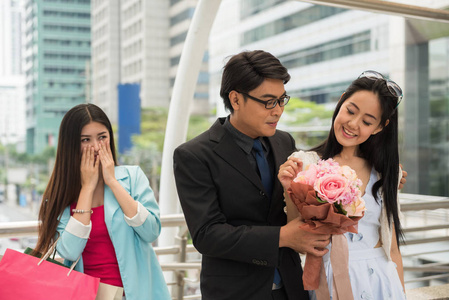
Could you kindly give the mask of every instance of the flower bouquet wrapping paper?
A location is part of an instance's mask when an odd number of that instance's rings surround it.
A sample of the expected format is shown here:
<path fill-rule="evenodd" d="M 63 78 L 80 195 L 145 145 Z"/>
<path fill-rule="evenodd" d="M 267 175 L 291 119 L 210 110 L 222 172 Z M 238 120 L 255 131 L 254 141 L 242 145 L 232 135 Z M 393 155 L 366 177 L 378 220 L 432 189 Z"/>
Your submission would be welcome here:
<path fill-rule="evenodd" d="M 302 160 L 304 168 L 296 177 L 287 191 L 288 195 L 300 213 L 304 222 L 302 229 L 319 234 L 332 234 L 332 241 L 331 262 L 334 272 L 334 295 L 338 299 L 352 299 L 352 293 L 349 280 L 348 267 L 348 248 L 346 239 L 343 233 L 348 232 L 357 233 L 357 223 L 364 216 L 365 203 L 361 196 L 361 180 L 357 178 L 356 172 L 347 166 L 341 166 L 332 159 L 323 160 L 311 159 L 309 152 L 300 151 L 292 154 Z M 316 290 L 320 287 L 320 292 L 316 291 L 319 298 L 320 293 L 328 291 L 323 265 L 322 258 L 308 253 L 306 257 L 303 276 L 304 289 L 309 290 Z"/>

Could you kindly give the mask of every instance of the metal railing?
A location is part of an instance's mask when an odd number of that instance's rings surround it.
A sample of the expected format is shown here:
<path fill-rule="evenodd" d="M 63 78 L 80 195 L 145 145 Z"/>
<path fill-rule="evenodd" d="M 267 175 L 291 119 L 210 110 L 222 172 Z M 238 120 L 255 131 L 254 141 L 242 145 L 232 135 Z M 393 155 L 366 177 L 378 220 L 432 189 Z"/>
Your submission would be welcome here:
<path fill-rule="evenodd" d="M 401 247 L 404 259 L 421 262 L 416 265 L 409 265 L 404 263 L 404 271 L 425 274 L 432 274 L 406 280 L 406 283 L 423 282 L 428 285 L 434 280 L 446 280 L 449 276 L 449 262 L 440 261 L 425 262 L 430 260 L 424 258 L 434 255 L 449 253 L 449 198 L 409 194 L 400 194 L 401 210 L 405 216 L 403 220 L 406 241 Z M 199 275 L 201 265 L 199 261 L 188 261 L 188 253 L 199 253 L 188 241 L 188 232 L 183 214 L 161 216 L 162 227 L 179 227 L 173 246 L 165 247 L 154 247 L 157 256 L 170 255 L 174 256 L 173 262 L 161 262 L 162 270 L 166 272 L 174 272 L 174 281 L 166 283 L 173 287 L 172 293 L 173 299 L 200 299 L 201 295 L 185 295 L 185 283 L 190 282 L 199 282 L 199 278 L 190 279 L 186 278 L 186 272 L 190 270 L 196 270 Z M 0 238 L 26 236 L 36 236 L 38 232 L 38 221 L 23 221 L 21 222 L 8 222 L 0 223 Z M 433 250 L 421 246 L 439 242 L 443 244 L 442 248 Z M 408 246 L 421 245 L 418 251 L 409 251 Z"/>
<path fill-rule="evenodd" d="M 404 271 L 406 275 L 413 275 L 406 278 L 405 283 L 410 284 L 419 283 L 423 286 L 429 286 L 435 281 L 448 282 L 449 276 L 449 242 L 449 198 L 411 194 L 400 194 L 401 211 L 404 215 L 402 222 L 404 229 L 405 241 L 401 246 L 401 250 L 404 263 Z"/>
<path fill-rule="evenodd" d="M 185 278 L 186 270 L 198 270 L 198 275 L 201 267 L 201 262 L 186 262 L 187 253 L 198 253 L 196 249 L 190 244 L 188 244 L 188 232 L 183 214 L 175 214 L 169 215 L 161 216 L 161 221 L 162 227 L 180 227 L 179 233 L 175 237 L 175 243 L 173 246 L 165 247 L 153 247 L 158 256 L 165 255 L 174 255 L 176 261 L 167 263 L 161 262 L 160 264 L 163 271 L 168 272 L 174 272 L 175 282 L 167 282 L 167 285 L 176 287 L 172 292 L 173 299 L 181 300 L 194 299 L 200 299 L 201 295 L 194 295 L 184 296 L 184 290 L 185 282 L 199 281 L 199 277 L 193 280 Z M 31 236 L 36 236 L 38 233 L 38 221 L 21 221 L 19 222 L 0 222 L 0 238 Z"/>

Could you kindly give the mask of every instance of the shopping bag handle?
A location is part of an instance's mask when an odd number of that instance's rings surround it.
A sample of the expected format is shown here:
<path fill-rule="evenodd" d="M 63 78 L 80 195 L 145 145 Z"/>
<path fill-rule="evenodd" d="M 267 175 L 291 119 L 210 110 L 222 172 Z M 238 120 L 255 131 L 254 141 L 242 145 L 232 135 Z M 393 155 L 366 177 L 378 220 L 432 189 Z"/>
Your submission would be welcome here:
<path fill-rule="evenodd" d="M 58 241 L 60 237 L 58 237 L 58 239 L 54 242 L 46 253 L 41 259 L 38 264 L 38 267 L 42 262 L 42 261 L 46 260 L 51 254 L 55 249 Z M 81 254 L 76 261 L 72 263 L 72 264 L 68 273 L 67 274 L 68 277 L 80 259 L 81 258 Z"/>

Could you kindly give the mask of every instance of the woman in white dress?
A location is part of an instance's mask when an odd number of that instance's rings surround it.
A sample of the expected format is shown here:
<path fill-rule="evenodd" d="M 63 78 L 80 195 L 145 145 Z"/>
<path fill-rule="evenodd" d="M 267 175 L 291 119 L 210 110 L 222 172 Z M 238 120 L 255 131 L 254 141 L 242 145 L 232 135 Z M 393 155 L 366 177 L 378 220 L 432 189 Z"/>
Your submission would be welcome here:
<path fill-rule="evenodd" d="M 349 273 L 354 299 L 405 299 L 402 260 L 398 245 L 402 233 L 399 217 L 400 213 L 397 194 L 400 175 L 398 148 L 398 119 L 397 108 L 402 98 L 402 90 L 397 84 L 375 71 L 364 71 L 347 89 L 337 104 L 332 120 L 332 127 L 326 141 L 311 151 L 310 156 L 323 159 L 332 158 L 341 165 L 347 165 L 356 171 L 358 178 L 362 180 L 362 192 L 367 208 L 365 215 L 358 223 L 358 234 L 346 233 L 349 252 Z M 278 176 L 285 189 L 289 188 L 291 181 L 302 168 L 303 161 L 293 156 L 280 167 Z M 329 252 L 323 258 L 330 294 L 332 300 L 332 269 Z M 290 200 L 286 198 L 289 221 L 300 214 Z M 331 251 L 331 245 L 327 248 Z"/>

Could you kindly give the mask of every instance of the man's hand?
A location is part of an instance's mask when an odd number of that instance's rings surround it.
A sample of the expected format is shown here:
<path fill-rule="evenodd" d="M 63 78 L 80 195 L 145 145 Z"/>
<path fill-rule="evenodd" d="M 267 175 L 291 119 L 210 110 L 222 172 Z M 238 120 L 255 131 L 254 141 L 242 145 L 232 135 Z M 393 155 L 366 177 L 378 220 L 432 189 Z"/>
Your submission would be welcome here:
<path fill-rule="evenodd" d="M 280 236 L 279 247 L 288 247 L 300 253 L 309 253 L 319 257 L 325 255 L 329 250 L 325 248 L 329 244 L 331 235 L 329 234 L 317 234 L 311 233 L 300 228 L 300 226 L 305 223 L 301 221 L 300 216 L 290 222 L 286 225 L 281 227 Z"/>

